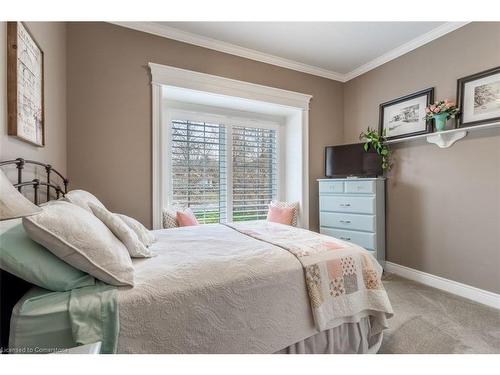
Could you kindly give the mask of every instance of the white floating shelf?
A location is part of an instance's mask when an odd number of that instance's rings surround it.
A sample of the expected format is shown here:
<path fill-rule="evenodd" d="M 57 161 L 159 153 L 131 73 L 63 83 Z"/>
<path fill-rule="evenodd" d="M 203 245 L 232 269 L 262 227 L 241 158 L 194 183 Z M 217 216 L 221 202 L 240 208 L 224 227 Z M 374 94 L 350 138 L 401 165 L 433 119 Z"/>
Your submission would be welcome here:
<path fill-rule="evenodd" d="M 467 131 L 463 130 L 449 133 L 438 132 L 434 134 L 430 135 L 426 137 L 428 143 L 432 143 L 435 144 L 441 148 L 447 148 L 454 144 L 458 140 L 463 138 L 467 135 Z"/>
<path fill-rule="evenodd" d="M 417 139 L 426 138 L 427 142 L 435 144 L 441 148 L 447 148 L 453 145 L 457 141 L 463 138 L 471 131 L 475 131 L 483 129 L 488 129 L 493 128 L 500 127 L 500 122 L 492 123 L 474 126 L 453 129 L 444 131 L 425 134 L 418 135 L 404 138 L 391 140 L 387 141 L 388 145 L 389 144 L 404 142 Z"/>

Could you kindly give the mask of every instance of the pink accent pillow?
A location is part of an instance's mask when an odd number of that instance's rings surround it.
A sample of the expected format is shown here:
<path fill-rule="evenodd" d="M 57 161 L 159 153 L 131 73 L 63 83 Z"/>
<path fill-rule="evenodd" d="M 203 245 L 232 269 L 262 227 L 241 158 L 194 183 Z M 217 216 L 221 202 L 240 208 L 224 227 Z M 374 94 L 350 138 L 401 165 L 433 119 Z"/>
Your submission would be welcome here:
<path fill-rule="evenodd" d="M 176 219 L 179 227 L 190 226 L 194 226 L 199 225 L 199 224 L 195 216 L 191 210 L 188 209 L 184 211 L 177 211 L 176 214 Z"/>
<path fill-rule="evenodd" d="M 279 207 L 270 205 L 269 208 L 267 218 L 267 222 L 273 222 L 287 225 L 291 225 L 293 220 L 295 209 L 294 207 Z"/>

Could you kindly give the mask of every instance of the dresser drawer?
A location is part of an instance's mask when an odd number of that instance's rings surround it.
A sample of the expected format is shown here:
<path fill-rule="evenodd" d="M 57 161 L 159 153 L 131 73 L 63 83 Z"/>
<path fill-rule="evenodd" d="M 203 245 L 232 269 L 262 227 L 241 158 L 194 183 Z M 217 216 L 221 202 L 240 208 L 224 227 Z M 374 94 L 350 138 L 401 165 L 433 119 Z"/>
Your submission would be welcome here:
<path fill-rule="evenodd" d="M 319 184 L 319 193 L 343 193 L 344 191 L 344 182 L 342 181 L 320 181 Z"/>
<path fill-rule="evenodd" d="M 320 233 L 328 235 L 349 242 L 356 244 L 366 249 L 375 250 L 376 238 L 375 233 L 368 233 L 337 229 L 320 227 Z"/>
<path fill-rule="evenodd" d="M 345 193 L 366 194 L 374 194 L 376 188 L 375 181 L 346 181 L 345 184 Z"/>
<path fill-rule="evenodd" d="M 331 211 L 351 213 L 356 213 L 375 214 L 375 197 L 342 196 L 328 196 L 324 195 L 320 197 L 320 211 Z"/>
<path fill-rule="evenodd" d="M 331 212 L 320 212 L 320 226 L 325 227 L 330 227 L 346 229 L 362 230 L 364 231 L 375 232 L 375 215 L 367 215 L 351 214 Z"/>

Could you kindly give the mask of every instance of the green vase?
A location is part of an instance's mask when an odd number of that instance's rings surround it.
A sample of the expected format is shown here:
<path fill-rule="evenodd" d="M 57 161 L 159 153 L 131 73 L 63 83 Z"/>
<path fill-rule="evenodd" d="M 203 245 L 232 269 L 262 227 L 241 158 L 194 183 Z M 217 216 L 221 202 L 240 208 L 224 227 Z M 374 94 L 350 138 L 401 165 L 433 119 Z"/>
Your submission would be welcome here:
<path fill-rule="evenodd" d="M 435 119 L 435 130 L 439 132 L 445 130 L 446 123 L 448 114 L 446 113 L 442 113 L 438 114 L 435 114 L 433 118 Z"/>

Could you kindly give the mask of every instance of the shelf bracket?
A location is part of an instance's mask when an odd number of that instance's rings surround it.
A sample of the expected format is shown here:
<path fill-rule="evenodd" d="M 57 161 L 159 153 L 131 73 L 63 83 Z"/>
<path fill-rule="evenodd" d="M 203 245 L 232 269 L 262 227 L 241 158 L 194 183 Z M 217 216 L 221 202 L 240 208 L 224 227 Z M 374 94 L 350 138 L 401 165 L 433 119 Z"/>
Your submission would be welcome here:
<path fill-rule="evenodd" d="M 460 131 L 449 133 L 435 133 L 426 137 L 428 143 L 432 143 L 435 144 L 441 148 L 447 148 L 453 145 L 457 141 L 463 138 L 467 135 L 467 131 L 463 130 L 464 131 Z"/>

